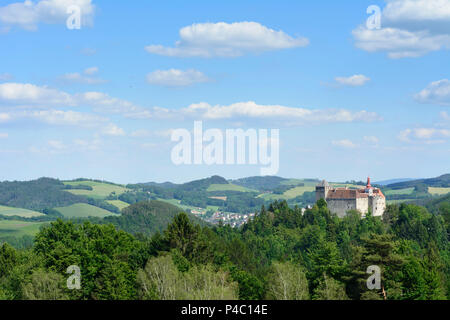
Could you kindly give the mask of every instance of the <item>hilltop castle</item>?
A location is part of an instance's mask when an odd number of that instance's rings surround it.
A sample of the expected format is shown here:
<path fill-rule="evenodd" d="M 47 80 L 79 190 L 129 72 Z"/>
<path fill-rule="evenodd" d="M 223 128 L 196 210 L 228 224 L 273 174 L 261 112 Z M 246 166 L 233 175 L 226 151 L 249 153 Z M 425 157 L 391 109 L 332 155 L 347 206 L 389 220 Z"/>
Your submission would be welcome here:
<path fill-rule="evenodd" d="M 370 178 L 368 178 L 366 187 L 358 189 L 340 188 L 332 188 L 324 179 L 316 188 L 316 200 L 325 199 L 331 212 L 336 214 L 340 217 L 344 217 L 349 210 L 358 210 L 364 215 L 368 213 L 369 208 L 373 216 L 382 216 L 386 207 L 386 199 L 380 189 L 372 187 L 370 183 Z"/>

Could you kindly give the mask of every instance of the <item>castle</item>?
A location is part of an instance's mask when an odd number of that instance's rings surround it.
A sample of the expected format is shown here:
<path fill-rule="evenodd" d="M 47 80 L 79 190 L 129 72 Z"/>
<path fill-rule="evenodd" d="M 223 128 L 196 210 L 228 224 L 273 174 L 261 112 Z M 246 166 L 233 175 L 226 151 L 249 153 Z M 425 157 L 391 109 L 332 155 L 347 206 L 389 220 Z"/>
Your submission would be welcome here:
<path fill-rule="evenodd" d="M 386 199 L 380 189 L 372 187 L 370 182 L 370 178 L 368 178 L 366 187 L 358 189 L 340 188 L 332 188 L 324 179 L 320 184 L 316 186 L 316 201 L 320 199 L 325 199 L 331 212 L 336 214 L 340 217 L 344 217 L 349 210 L 356 210 L 361 212 L 364 216 L 369 212 L 369 208 L 373 216 L 382 216 L 386 207 Z"/>

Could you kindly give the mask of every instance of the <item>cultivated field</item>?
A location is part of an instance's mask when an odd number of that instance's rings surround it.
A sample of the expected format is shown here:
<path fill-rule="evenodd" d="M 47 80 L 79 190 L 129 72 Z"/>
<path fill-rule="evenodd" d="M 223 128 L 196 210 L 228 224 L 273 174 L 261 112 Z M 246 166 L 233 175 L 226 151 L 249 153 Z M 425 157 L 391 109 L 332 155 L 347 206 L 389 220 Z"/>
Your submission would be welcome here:
<path fill-rule="evenodd" d="M 56 210 L 67 218 L 77 218 L 94 217 L 98 217 L 103 218 L 107 216 L 117 215 L 113 213 L 98 207 L 83 203 L 78 203 L 68 206 L 64 207 L 54 208 Z"/>
<path fill-rule="evenodd" d="M 444 195 L 450 193 L 450 188 L 441 188 L 429 187 L 428 190 L 429 193 L 433 195 Z"/>
<path fill-rule="evenodd" d="M 44 215 L 43 213 L 38 212 L 20 208 L 17 208 L 5 206 L 0 205 L 0 215 L 7 216 L 17 216 L 25 218 L 29 218 L 36 217 Z"/>
<path fill-rule="evenodd" d="M 386 195 L 399 195 L 412 194 L 414 190 L 414 188 L 412 187 L 410 188 L 401 189 L 395 190 L 387 190 L 383 193 Z"/>
<path fill-rule="evenodd" d="M 7 236 L 21 237 L 26 235 L 33 236 L 38 232 L 41 226 L 47 224 L 43 222 L 29 222 L 10 220 L 0 220 L 0 237 L 9 237 Z"/>
<path fill-rule="evenodd" d="M 120 210 L 121 210 L 129 206 L 129 204 L 120 200 L 109 200 L 105 201 L 115 206 Z"/>
<path fill-rule="evenodd" d="M 77 195 L 82 195 L 87 196 L 98 199 L 103 199 L 109 196 L 113 191 L 117 196 L 129 190 L 122 186 L 105 183 L 90 181 L 70 181 L 68 182 L 64 182 L 64 184 L 73 186 L 80 185 L 84 185 L 89 186 L 93 188 L 93 190 L 83 190 L 81 189 L 65 190 L 71 193 Z"/>
<path fill-rule="evenodd" d="M 209 192 L 216 191 L 232 191 L 245 192 L 249 192 L 256 191 L 238 185 L 230 184 L 212 184 L 208 187 L 207 191 Z"/>

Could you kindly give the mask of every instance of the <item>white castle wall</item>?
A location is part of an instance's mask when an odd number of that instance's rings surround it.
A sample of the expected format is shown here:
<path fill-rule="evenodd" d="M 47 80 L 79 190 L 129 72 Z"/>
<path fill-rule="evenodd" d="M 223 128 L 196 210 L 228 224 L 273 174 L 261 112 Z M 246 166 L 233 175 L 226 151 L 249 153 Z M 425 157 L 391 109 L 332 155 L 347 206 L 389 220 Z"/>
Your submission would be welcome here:
<path fill-rule="evenodd" d="M 348 210 L 357 210 L 357 204 L 356 200 L 348 199 L 326 199 L 328 208 L 329 208 L 331 212 L 335 214 L 339 217 L 342 218 L 346 216 Z"/>

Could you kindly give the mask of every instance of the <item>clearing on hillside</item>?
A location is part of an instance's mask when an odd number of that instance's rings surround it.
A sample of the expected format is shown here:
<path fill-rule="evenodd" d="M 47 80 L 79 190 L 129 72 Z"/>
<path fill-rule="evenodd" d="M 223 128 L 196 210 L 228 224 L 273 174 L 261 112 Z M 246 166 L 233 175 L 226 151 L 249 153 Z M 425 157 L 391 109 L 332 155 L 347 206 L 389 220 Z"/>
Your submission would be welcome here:
<path fill-rule="evenodd" d="M 93 190 L 76 189 L 66 190 L 66 191 L 76 195 L 82 195 L 98 199 L 104 199 L 109 196 L 114 191 L 117 196 L 129 190 L 122 186 L 99 182 L 91 181 L 69 181 L 63 183 L 66 185 L 73 185 L 71 186 L 83 185 L 92 187 Z"/>
<path fill-rule="evenodd" d="M 116 216 L 118 215 L 104 209 L 87 204 L 83 203 L 78 203 L 65 207 L 53 208 L 61 213 L 64 217 L 69 218 L 79 218 L 96 217 L 103 218 L 109 216 Z"/>
<path fill-rule="evenodd" d="M 7 216 L 17 216 L 25 218 L 29 218 L 43 216 L 44 214 L 39 212 L 33 211 L 27 209 L 17 208 L 5 206 L 0 205 L 0 215 Z"/>
<path fill-rule="evenodd" d="M 28 222 L 12 220 L 0 220 L 0 238 L 5 237 L 13 236 L 14 237 L 21 237 L 26 235 L 33 236 L 39 231 L 41 226 L 47 224 L 47 222 Z"/>
<path fill-rule="evenodd" d="M 448 188 L 431 187 L 429 187 L 428 190 L 429 193 L 433 195 L 444 195 L 450 193 L 450 188 L 446 187 Z"/>
<path fill-rule="evenodd" d="M 219 191 L 229 191 L 248 192 L 256 192 L 255 190 L 249 189 L 248 188 L 237 185 L 231 184 L 211 184 L 206 191 L 208 192 Z"/>
<path fill-rule="evenodd" d="M 125 208 L 129 206 L 129 204 L 123 201 L 119 200 L 107 200 L 105 201 L 117 207 L 120 211 Z"/>
<path fill-rule="evenodd" d="M 412 194 L 414 192 L 414 188 L 403 188 L 405 189 L 391 190 L 387 190 L 383 193 L 386 195 L 399 195 Z"/>

